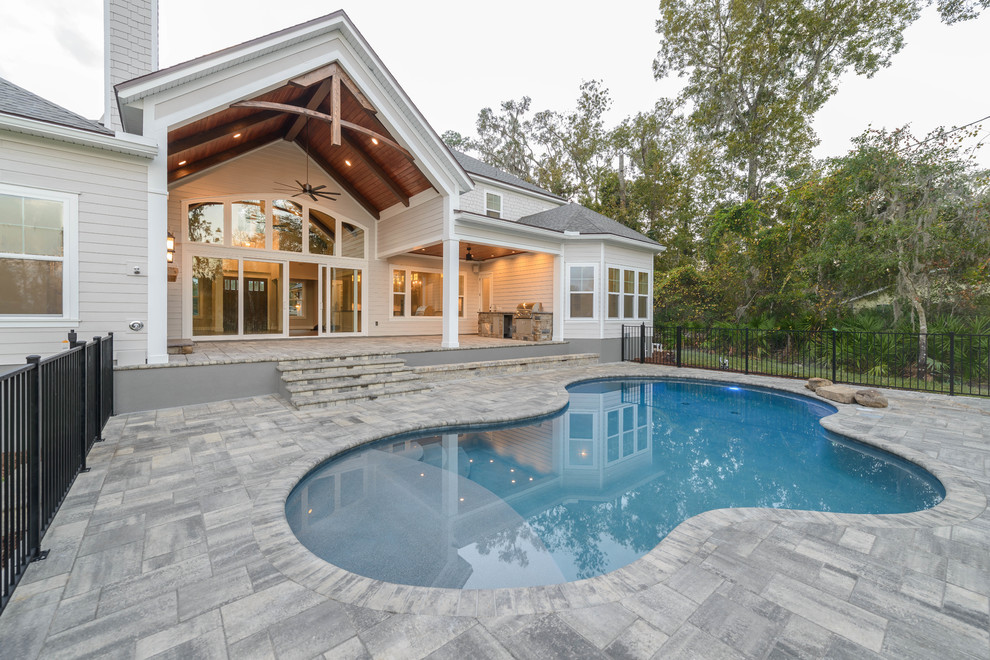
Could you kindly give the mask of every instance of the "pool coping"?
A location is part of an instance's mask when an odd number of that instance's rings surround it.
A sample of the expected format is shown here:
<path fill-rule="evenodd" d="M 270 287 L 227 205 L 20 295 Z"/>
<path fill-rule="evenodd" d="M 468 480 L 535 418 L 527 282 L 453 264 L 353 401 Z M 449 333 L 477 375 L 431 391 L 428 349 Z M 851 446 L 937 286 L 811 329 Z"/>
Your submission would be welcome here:
<path fill-rule="evenodd" d="M 836 406 L 837 412 L 819 420 L 824 428 L 904 458 L 931 472 L 945 487 L 946 497 L 934 508 L 903 514 L 847 514 L 779 509 L 735 508 L 709 510 L 683 521 L 643 557 L 609 574 L 548 586 L 492 589 L 457 589 L 400 585 L 362 576 L 337 567 L 311 553 L 292 533 L 283 508 L 290 491 L 308 472 L 329 459 L 356 446 L 401 433 L 468 425 L 521 421 L 559 411 L 568 404 L 567 386 L 594 380 L 625 378 L 658 378 L 711 381 L 758 386 L 817 399 L 804 388 L 803 382 L 714 372 L 629 369 L 629 365 L 602 365 L 593 375 L 559 374 L 535 415 L 531 409 L 516 416 L 506 415 L 465 414 L 464 419 L 432 420 L 430 424 L 393 423 L 357 433 L 338 446 L 310 450 L 274 475 L 255 501 L 252 518 L 253 534 L 262 552 L 279 572 L 294 582 L 333 600 L 376 610 L 399 613 L 459 616 L 516 615 L 556 612 L 616 602 L 663 583 L 705 548 L 712 536 L 735 525 L 757 521 L 780 523 L 821 523 L 860 528 L 901 527 L 942 527 L 975 519 L 987 508 L 987 498 L 974 480 L 957 469 L 933 457 L 870 433 L 855 419 L 860 409 L 853 405 Z"/>

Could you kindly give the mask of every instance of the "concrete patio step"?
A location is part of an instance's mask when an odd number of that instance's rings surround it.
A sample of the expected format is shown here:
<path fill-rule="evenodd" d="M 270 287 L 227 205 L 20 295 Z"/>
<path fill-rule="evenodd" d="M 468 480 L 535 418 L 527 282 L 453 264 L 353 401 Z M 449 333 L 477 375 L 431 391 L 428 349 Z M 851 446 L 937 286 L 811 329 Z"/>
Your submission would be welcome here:
<path fill-rule="evenodd" d="M 322 369 L 304 369 L 281 372 L 281 379 L 285 384 L 311 382 L 315 383 L 337 378 L 344 379 L 352 379 L 372 375 L 384 375 L 405 372 L 411 370 L 401 361 L 393 363 L 355 365 L 347 367 L 342 366 L 330 367 Z"/>
<path fill-rule="evenodd" d="M 420 380 L 416 380 L 384 389 L 371 392 L 363 391 L 340 392 L 329 394 L 318 394 L 291 402 L 297 409 L 302 410 L 333 407 L 361 401 L 389 398 L 419 392 L 431 390 L 432 386 Z"/>
<path fill-rule="evenodd" d="M 324 379 L 318 382 L 311 381 L 286 384 L 286 390 L 290 393 L 293 402 L 316 395 L 320 393 L 337 391 L 341 392 L 362 390 L 370 392 L 383 389 L 393 384 L 422 380 L 420 376 L 407 370 L 399 373 L 381 374 L 374 374 L 352 378 L 333 377 Z"/>
<path fill-rule="evenodd" d="M 414 367 L 415 372 L 431 381 L 451 380 L 484 376 L 506 375 L 546 369 L 563 368 L 592 365 L 600 363 L 600 355 L 596 353 L 581 353 L 538 357 L 522 359 L 509 359 Z"/>
<path fill-rule="evenodd" d="M 430 389 L 431 385 L 424 383 L 421 376 L 405 365 L 405 361 L 393 355 L 360 355 L 329 358 L 282 361 L 277 366 L 281 379 L 279 392 L 297 408 L 324 407 L 340 405 L 356 401 L 393 396 Z"/>

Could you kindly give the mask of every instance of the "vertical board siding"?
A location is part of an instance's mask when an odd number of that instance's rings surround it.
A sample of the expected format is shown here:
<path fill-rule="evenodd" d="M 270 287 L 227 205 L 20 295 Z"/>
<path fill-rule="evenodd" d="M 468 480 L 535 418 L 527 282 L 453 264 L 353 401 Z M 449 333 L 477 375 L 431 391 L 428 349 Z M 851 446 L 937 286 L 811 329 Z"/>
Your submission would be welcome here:
<path fill-rule="evenodd" d="M 4 327 L 0 320 L 0 364 L 22 363 L 26 354 L 55 354 L 68 346 L 64 343 L 68 329 L 76 329 L 81 340 L 112 331 L 115 335 L 115 356 L 119 364 L 141 364 L 146 360 L 147 333 L 128 330 L 128 321 L 147 319 L 147 277 L 128 274 L 130 265 L 139 265 L 147 272 L 147 160 L 45 139 L 0 132 L 0 183 L 78 194 L 79 320 L 55 326 L 37 327 Z"/>

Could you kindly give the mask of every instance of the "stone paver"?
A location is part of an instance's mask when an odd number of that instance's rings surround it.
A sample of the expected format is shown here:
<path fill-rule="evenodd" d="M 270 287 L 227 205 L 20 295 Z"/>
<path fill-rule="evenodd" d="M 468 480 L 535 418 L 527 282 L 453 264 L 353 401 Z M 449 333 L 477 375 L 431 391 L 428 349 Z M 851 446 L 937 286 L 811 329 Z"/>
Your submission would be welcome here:
<path fill-rule="evenodd" d="M 527 589 L 457 591 L 392 585 L 349 574 L 315 558 L 292 538 L 282 513 L 285 495 L 311 466 L 350 446 L 397 432 L 454 424 L 504 421 L 551 413 L 566 404 L 565 384 L 590 377 L 644 375 L 729 379 L 803 393 L 801 382 L 630 364 L 589 366 L 438 382 L 433 392 L 302 413 L 273 395 L 115 417 L 88 459 L 93 471 L 79 476 L 43 543 L 52 556 L 31 566 L 0 619 L 0 656 L 23 658 L 95 657 L 556 658 L 990 657 L 990 400 L 886 391 L 891 407 L 870 411 L 847 405 L 822 422 L 828 428 L 898 453 L 930 469 L 946 486 L 947 498 L 932 510 L 900 515 L 864 516 L 757 509 L 714 510 L 685 521 L 644 558 L 611 574 L 575 583 Z M 230 360 L 219 345 L 190 359 Z"/>

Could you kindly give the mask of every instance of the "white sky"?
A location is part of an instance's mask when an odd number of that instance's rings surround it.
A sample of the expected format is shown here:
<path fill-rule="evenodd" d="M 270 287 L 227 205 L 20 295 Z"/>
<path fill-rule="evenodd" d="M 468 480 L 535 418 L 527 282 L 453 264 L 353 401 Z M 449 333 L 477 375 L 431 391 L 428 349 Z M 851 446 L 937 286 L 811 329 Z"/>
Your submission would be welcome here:
<path fill-rule="evenodd" d="M 571 110 L 582 80 L 602 79 L 614 99 L 609 123 L 650 108 L 658 97 L 677 93 L 678 80 L 656 82 L 651 73 L 657 46 L 655 1 L 615 0 L 602 12 L 602 3 L 583 0 L 507 0 L 483 5 L 463 1 L 341 0 L 339 5 L 316 0 L 160 0 L 160 65 L 164 67 L 326 14 L 341 5 L 438 133 L 450 129 L 472 135 L 478 110 L 511 98 L 531 95 L 534 109 Z M 931 9 L 906 34 L 907 46 L 894 59 L 893 66 L 868 79 L 849 74 L 840 85 L 840 91 L 818 114 L 814 124 L 821 140 L 816 156 L 841 155 L 869 124 L 891 128 L 910 122 L 917 135 L 940 125 L 961 125 L 990 114 L 990 85 L 986 84 L 990 15 L 956 26 L 943 26 Z M 0 5 L 0 76 L 85 116 L 97 119 L 102 113 L 102 0 L 1 0 Z M 990 167 L 990 144 L 978 159 Z"/>

